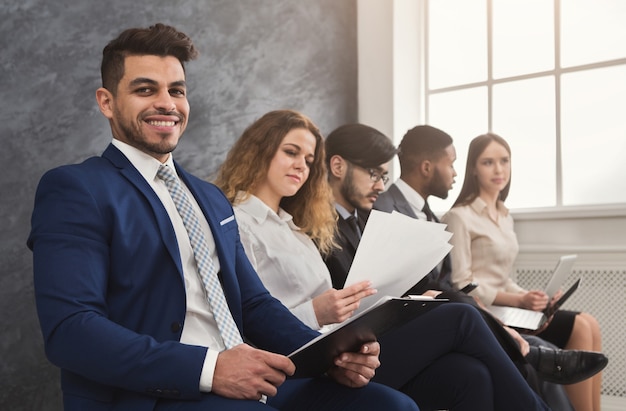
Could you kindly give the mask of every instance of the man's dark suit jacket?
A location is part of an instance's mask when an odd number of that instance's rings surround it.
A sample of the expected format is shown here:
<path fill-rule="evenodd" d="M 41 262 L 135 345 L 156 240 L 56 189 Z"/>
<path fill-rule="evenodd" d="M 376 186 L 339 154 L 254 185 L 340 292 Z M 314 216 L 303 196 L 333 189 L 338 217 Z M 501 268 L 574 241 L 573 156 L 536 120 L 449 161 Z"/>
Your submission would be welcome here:
<path fill-rule="evenodd" d="M 28 246 L 33 250 L 35 297 L 47 355 L 50 361 L 61 368 L 65 410 L 152 410 L 158 398 L 200 399 L 199 380 L 207 348 L 179 343 L 186 310 L 186 293 L 181 261 L 173 226 L 164 207 L 156 194 L 137 170 L 118 149 L 111 144 L 101 156 L 89 159 L 81 164 L 60 167 L 46 173 L 42 178 L 37 191 Z M 231 205 L 218 188 L 189 174 L 176 164 L 178 174 L 192 192 L 209 224 L 214 239 L 221 268 L 220 277 L 230 310 L 242 335 L 258 347 L 283 354 L 289 353 L 318 335 L 299 321 L 277 300 L 270 296 L 245 255 Z"/>

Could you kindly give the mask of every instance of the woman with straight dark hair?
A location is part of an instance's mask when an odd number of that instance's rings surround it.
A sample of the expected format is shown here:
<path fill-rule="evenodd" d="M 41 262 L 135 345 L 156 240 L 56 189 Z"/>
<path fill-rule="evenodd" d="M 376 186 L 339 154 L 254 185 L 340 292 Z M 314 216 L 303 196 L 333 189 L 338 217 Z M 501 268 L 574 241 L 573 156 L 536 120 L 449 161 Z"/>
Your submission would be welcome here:
<path fill-rule="evenodd" d="M 460 289 L 474 281 L 480 285 L 470 294 L 486 305 L 496 305 L 511 306 L 540 311 L 553 302 L 548 301 L 548 296 L 542 291 L 524 289 L 509 277 L 519 250 L 512 217 L 504 204 L 511 186 L 511 150 L 509 144 L 501 137 L 491 132 L 474 138 L 471 142 L 469 148 L 464 182 L 459 195 L 450 211 L 443 216 L 442 220 L 453 234 L 450 243 L 454 246 L 450 254 L 452 262 L 452 281 L 455 288 Z M 549 323 L 538 336 L 564 349 L 601 352 L 601 332 L 597 320 L 589 314 L 562 310 L 558 310 Z M 600 410 L 601 372 L 579 383 L 564 386 L 576 411 Z M 600 370 L 606 366 L 606 361 L 599 364 Z"/>

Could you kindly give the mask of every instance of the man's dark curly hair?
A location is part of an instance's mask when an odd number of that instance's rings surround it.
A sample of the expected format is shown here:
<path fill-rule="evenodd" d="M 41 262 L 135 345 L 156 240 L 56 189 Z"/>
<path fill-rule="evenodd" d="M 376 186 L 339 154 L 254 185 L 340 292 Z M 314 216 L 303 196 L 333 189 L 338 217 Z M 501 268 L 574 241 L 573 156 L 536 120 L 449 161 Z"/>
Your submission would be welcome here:
<path fill-rule="evenodd" d="M 133 28 L 125 30 L 116 38 L 111 41 L 103 50 L 103 55 L 101 67 L 102 86 L 115 95 L 119 83 L 124 74 L 124 61 L 127 56 L 138 55 L 172 56 L 178 59 L 184 67 L 184 63 L 197 57 L 198 53 L 191 40 L 188 36 L 173 27 L 158 23 L 147 28 Z"/>

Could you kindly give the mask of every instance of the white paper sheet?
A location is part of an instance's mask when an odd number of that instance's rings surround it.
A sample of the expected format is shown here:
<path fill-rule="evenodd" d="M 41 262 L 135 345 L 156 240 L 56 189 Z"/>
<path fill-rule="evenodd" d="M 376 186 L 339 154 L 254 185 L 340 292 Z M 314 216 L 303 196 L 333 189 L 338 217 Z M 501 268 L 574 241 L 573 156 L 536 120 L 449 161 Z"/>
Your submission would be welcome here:
<path fill-rule="evenodd" d="M 447 225 L 413 218 L 397 212 L 389 213 L 376 210 L 372 210 L 365 228 L 354 259 L 346 280 L 345 287 L 366 279 L 372 282 L 372 287 L 377 289 L 378 293 L 362 300 L 358 312 L 366 309 L 373 304 L 383 295 L 399 297 L 429 273 L 448 254 L 452 247 L 448 242 L 452 234 L 444 230 Z"/>

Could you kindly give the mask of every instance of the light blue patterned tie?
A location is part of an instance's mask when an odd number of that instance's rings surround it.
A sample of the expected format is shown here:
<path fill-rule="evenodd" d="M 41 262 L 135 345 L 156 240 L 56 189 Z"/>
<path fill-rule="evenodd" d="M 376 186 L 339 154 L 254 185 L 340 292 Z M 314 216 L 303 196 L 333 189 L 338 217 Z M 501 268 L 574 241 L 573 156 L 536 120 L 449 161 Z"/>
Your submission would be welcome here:
<path fill-rule="evenodd" d="M 208 300 L 214 315 L 223 340 L 227 349 L 242 343 L 242 339 L 228 306 L 212 260 L 206 240 L 199 223 L 198 217 L 194 211 L 189 200 L 186 195 L 179 180 L 173 171 L 165 165 L 161 165 L 157 173 L 158 177 L 164 181 L 187 230 L 197 265 L 198 271 L 206 292 Z"/>

